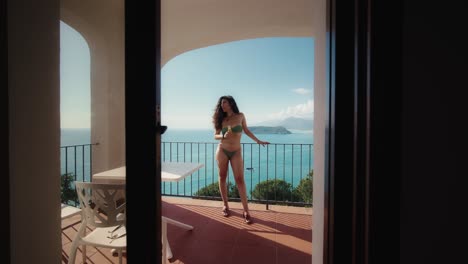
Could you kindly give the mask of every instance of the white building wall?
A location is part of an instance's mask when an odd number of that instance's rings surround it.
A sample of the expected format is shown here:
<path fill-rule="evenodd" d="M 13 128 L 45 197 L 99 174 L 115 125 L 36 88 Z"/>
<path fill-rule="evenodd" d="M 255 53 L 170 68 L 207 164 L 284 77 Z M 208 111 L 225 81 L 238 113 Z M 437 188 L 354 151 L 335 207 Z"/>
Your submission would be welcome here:
<path fill-rule="evenodd" d="M 100 144 L 92 147 L 93 174 L 99 172 L 124 165 L 125 161 L 125 95 L 124 24 L 124 0 L 102 0 L 98 1 L 90 0 L 77 1 L 71 0 L 62 0 L 60 8 L 60 19 L 80 33 L 87 42 L 90 50 L 91 127 L 91 142 Z"/>
<path fill-rule="evenodd" d="M 324 221 L 325 169 L 325 146 L 327 123 L 328 121 L 327 114 L 326 73 L 326 54 L 327 50 L 326 43 L 326 0 L 314 0 L 314 32 L 315 40 L 314 89 L 314 165 L 313 194 L 313 210 L 312 231 L 313 229 L 312 240 L 313 247 L 312 254 L 312 264 L 323 264 Z"/>

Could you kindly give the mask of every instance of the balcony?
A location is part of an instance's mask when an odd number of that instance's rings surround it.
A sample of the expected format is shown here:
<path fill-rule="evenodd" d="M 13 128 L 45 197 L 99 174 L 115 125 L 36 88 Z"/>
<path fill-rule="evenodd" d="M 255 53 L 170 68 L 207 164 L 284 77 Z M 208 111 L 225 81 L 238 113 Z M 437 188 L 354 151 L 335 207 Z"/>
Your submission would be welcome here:
<path fill-rule="evenodd" d="M 168 239 L 174 256 L 167 263 L 203 264 L 216 263 L 241 263 L 245 264 L 258 263 L 311 263 L 312 255 L 312 207 L 303 207 L 270 205 L 268 211 L 264 204 L 249 204 L 253 220 L 251 225 L 244 224 L 242 217 L 242 205 L 237 202 L 230 202 L 232 212 L 230 217 L 223 217 L 221 213 L 222 201 L 217 201 L 178 197 L 162 196 L 162 214 L 173 219 L 195 226 L 193 231 L 187 231 L 168 224 Z M 88 247 L 87 252 L 88 262 L 97 264 L 112 263 L 118 263 L 118 257 L 112 255 L 109 249 L 99 249 Z M 65 258 L 61 263 L 65 263 L 70 251 L 71 242 L 79 227 L 80 222 L 65 229 L 62 233 L 62 253 Z M 62 226 L 64 227 L 79 220 L 80 216 L 62 221 Z M 81 263 L 82 256 L 78 251 L 77 258 L 77 263 Z M 124 264 L 127 258 L 124 254 Z"/>
<path fill-rule="evenodd" d="M 204 168 L 200 170 L 178 183 L 162 183 L 162 214 L 175 220 L 194 226 L 194 231 L 188 231 L 168 224 L 168 238 L 174 256 L 167 263 L 188 263 L 192 264 L 203 263 L 312 263 L 312 201 L 298 200 L 293 191 L 311 170 L 312 144 L 274 144 L 262 149 L 258 145 L 245 143 L 242 147 L 250 211 L 254 222 L 250 225 L 243 224 L 242 207 L 237 197 L 230 197 L 231 214 L 228 218 L 221 216 L 222 203 L 219 197 L 207 197 L 198 193 L 202 188 L 217 183 L 217 170 L 214 159 L 215 143 L 179 142 L 162 142 L 161 148 L 163 161 L 191 161 L 205 164 Z M 92 177 L 91 149 L 94 144 L 62 147 L 62 174 L 72 175 L 72 180 L 91 181 Z M 80 223 L 76 223 L 80 216 L 62 221 L 62 246 L 63 264 L 70 253 L 71 242 L 79 228 Z M 118 257 L 112 255 L 109 249 L 88 248 L 87 253 L 88 263 L 118 263 Z M 268 191 L 266 196 L 258 197 L 258 191 L 255 196 L 255 187 L 262 182 L 274 182 L 282 179 L 286 184 L 286 194 Z M 77 264 L 82 258 L 80 252 L 77 253 Z M 233 181 L 232 172 L 228 178 Z"/>

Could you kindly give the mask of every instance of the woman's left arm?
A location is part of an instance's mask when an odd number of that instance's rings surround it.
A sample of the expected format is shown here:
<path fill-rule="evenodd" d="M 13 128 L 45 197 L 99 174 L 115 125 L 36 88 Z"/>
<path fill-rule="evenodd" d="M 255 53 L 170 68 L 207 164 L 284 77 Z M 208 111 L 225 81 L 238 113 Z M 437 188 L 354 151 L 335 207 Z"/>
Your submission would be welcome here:
<path fill-rule="evenodd" d="M 265 146 L 266 144 L 270 144 L 270 142 L 259 140 L 249 129 L 247 125 L 246 119 L 244 114 L 242 112 L 242 127 L 246 135 L 248 136 L 258 144 Z"/>

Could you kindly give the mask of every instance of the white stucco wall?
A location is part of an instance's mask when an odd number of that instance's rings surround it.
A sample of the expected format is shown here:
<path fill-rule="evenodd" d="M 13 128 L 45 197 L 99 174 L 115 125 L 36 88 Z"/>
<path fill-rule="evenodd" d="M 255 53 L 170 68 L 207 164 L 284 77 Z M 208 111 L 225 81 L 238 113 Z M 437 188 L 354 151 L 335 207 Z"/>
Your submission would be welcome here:
<path fill-rule="evenodd" d="M 124 5 L 123 0 L 102 0 L 98 1 L 88 0 L 79 1 L 67 0 L 61 0 L 60 19 L 80 33 L 87 42 L 90 50 L 91 122 L 91 143 L 100 143 L 92 148 L 93 173 L 99 172 L 124 165 L 125 161 L 125 109 L 124 104 L 125 92 L 124 27 Z"/>

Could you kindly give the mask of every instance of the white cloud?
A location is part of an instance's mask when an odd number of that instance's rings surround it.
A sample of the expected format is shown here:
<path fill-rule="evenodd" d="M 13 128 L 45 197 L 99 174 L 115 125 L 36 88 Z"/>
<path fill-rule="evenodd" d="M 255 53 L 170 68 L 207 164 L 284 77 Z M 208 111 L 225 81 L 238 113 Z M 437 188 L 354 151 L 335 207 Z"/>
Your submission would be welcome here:
<path fill-rule="evenodd" d="M 303 95 L 308 94 L 312 92 L 313 91 L 308 89 L 302 88 L 296 88 L 298 89 L 293 89 L 294 92 L 298 94 Z"/>
<path fill-rule="evenodd" d="M 314 108 L 314 101 L 309 99 L 306 103 L 300 104 L 294 106 L 290 106 L 285 109 L 284 109 L 279 112 L 271 114 L 267 117 L 270 119 L 284 119 L 290 117 L 296 117 L 312 119 L 313 118 Z"/>

